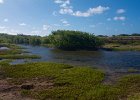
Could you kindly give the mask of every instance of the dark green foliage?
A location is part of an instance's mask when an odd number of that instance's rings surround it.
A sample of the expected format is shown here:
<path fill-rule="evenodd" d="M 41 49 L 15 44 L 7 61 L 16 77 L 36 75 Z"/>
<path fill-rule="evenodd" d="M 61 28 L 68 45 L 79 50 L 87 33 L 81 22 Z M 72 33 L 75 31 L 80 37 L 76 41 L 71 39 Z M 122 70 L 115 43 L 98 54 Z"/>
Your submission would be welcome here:
<path fill-rule="evenodd" d="M 93 49 L 95 50 L 99 48 L 101 45 L 102 47 L 103 42 L 98 38 L 92 34 L 90 34 L 85 32 L 75 31 L 71 31 L 60 30 L 52 32 L 51 36 L 50 34 L 49 37 L 50 43 L 54 45 L 54 47 L 61 49 L 68 50 L 73 50 L 84 49 L 93 50 Z"/>
<path fill-rule="evenodd" d="M 19 34 L 17 35 L 11 35 L 0 33 L 0 43 L 7 43 L 22 44 L 37 45 L 41 45 L 51 47 L 55 47 L 60 49 L 69 50 L 79 50 L 84 49 L 91 50 L 100 48 L 104 43 L 114 43 L 126 45 L 139 45 L 140 43 L 140 34 L 138 33 L 134 33 L 130 35 L 128 34 L 113 35 L 112 37 L 106 36 L 101 35 L 95 36 L 92 34 L 90 34 L 85 32 L 75 31 L 63 30 L 59 30 L 57 31 L 53 31 L 51 35 L 42 37 L 40 36 L 35 36 Z"/>

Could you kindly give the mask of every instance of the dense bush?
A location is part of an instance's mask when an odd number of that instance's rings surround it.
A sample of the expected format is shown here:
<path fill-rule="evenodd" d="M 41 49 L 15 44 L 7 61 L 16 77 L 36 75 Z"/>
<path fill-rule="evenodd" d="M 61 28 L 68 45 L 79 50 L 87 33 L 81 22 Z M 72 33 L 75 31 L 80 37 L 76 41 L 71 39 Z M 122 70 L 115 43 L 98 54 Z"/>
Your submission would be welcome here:
<path fill-rule="evenodd" d="M 99 48 L 103 43 L 103 41 L 102 41 L 98 38 L 92 34 L 90 34 L 85 32 L 75 31 L 71 31 L 60 30 L 52 32 L 51 36 L 50 34 L 49 37 L 50 43 L 54 45 L 54 47 L 61 49 L 68 50 L 73 50 L 84 49 L 93 50 L 93 49 L 95 50 Z"/>

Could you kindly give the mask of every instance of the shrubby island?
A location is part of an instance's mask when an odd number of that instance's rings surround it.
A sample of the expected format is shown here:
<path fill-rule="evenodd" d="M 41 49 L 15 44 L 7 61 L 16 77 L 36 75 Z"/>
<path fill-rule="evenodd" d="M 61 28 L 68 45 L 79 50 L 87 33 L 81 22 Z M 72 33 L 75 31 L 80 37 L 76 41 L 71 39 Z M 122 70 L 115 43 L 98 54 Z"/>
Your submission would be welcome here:
<path fill-rule="evenodd" d="M 60 30 L 52 32 L 52 34 L 48 36 L 48 37 L 50 44 L 57 48 L 65 50 L 79 50 L 83 49 L 88 50 L 96 50 L 102 46 L 103 45 L 103 41 L 97 37 L 95 35 L 84 32 L 76 31 L 71 31 Z"/>

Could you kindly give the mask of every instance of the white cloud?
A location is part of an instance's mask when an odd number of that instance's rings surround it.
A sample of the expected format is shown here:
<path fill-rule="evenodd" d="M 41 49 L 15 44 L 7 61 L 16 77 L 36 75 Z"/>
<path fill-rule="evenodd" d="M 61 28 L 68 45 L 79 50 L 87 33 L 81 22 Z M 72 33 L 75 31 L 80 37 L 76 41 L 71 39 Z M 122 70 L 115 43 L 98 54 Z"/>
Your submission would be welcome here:
<path fill-rule="evenodd" d="M 69 14 L 74 16 L 83 17 L 87 17 L 98 14 L 102 14 L 104 11 L 109 10 L 109 7 L 105 7 L 99 6 L 95 8 L 89 8 L 86 12 L 76 11 L 74 12 L 72 8 L 73 7 L 69 7 L 61 8 L 59 12 L 61 13 L 59 14 Z"/>
<path fill-rule="evenodd" d="M 70 4 L 70 0 L 54 0 L 55 3 L 60 4 Z"/>
<path fill-rule="evenodd" d="M 125 21 L 126 19 L 127 18 L 123 16 L 117 17 L 118 16 L 114 17 L 114 20 L 118 21 L 116 20 Z"/>
<path fill-rule="evenodd" d="M 72 14 L 75 16 L 84 17 L 88 17 L 92 15 L 98 14 L 102 14 L 104 11 L 109 10 L 109 7 L 105 7 L 99 6 L 95 8 L 88 8 L 90 9 L 85 12 L 77 11 L 74 13 Z"/>
<path fill-rule="evenodd" d="M 69 23 L 64 19 L 59 20 L 64 24 Z"/>
<path fill-rule="evenodd" d="M 21 23 L 18 25 L 22 26 L 26 26 L 26 24 L 25 23 Z"/>
<path fill-rule="evenodd" d="M 73 15 L 73 11 L 72 8 L 68 7 L 66 8 L 61 8 L 59 12 L 61 14 L 69 14 Z"/>
<path fill-rule="evenodd" d="M 107 7 L 99 6 L 94 8 L 90 8 L 86 11 L 85 12 L 79 11 L 74 11 L 72 6 L 70 4 L 70 0 L 54 0 L 54 2 L 60 5 L 60 8 L 59 13 L 62 14 L 67 14 L 80 17 L 87 17 L 98 14 L 101 14 L 106 11 L 109 10 L 109 7 Z"/>
<path fill-rule="evenodd" d="M 117 12 L 117 14 L 120 14 L 125 13 L 125 10 L 123 9 L 118 9 Z"/>
<path fill-rule="evenodd" d="M 62 14 L 72 14 L 73 12 L 72 8 L 74 7 L 70 6 L 70 0 L 55 0 L 55 4 L 56 3 L 60 4 L 60 8 L 59 13 Z"/>
<path fill-rule="evenodd" d="M 59 20 L 62 22 L 64 26 L 70 26 L 69 22 L 67 20 L 63 19 Z"/>
<path fill-rule="evenodd" d="M 4 22 L 8 22 L 9 21 L 6 17 L 4 20 Z"/>
<path fill-rule="evenodd" d="M 4 0 L 0 0 L 0 4 L 4 3 Z"/>

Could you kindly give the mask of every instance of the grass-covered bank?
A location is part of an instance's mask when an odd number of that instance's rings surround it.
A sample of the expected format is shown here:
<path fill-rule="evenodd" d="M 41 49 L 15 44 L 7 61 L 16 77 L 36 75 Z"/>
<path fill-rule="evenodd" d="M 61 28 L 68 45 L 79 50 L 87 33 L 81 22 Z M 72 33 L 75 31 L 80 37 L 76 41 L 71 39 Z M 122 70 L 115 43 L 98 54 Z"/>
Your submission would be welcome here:
<path fill-rule="evenodd" d="M 0 58 L 3 59 L 38 59 L 41 57 L 36 55 L 32 55 L 26 54 L 29 52 L 23 49 L 25 48 L 23 48 L 14 44 L 9 44 L 5 43 L 7 44 L 0 44 L 2 47 L 7 47 L 10 49 L 4 50 L 0 50 Z"/>
<path fill-rule="evenodd" d="M 40 100 L 53 99 L 53 100 L 58 99 L 64 100 L 66 99 L 91 100 L 116 100 L 123 99 L 138 100 L 140 97 L 138 94 L 140 94 L 140 75 L 132 75 L 126 76 L 122 78 L 115 84 L 111 85 L 107 85 L 103 84 L 103 80 L 105 79 L 105 73 L 102 71 L 98 69 L 94 69 L 89 67 L 78 67 L 69 65 L 52 63 L 33 63 L 14 65 L 9 65 L 9 64 L 5 62 L 1 62 L 0 65 L 1 65 L 0 70 L 1 71 L 4 78 L 10 78 L 9 83 L 10 81 L 10 84 L 16 86 L 14 85 L 29 84 L 33 84 L 34 88 L 30 90 L 18 89 L 18 92 L 20 92 L 22 96 L 35 98 Z"/>
<path fill-rule="evenodd" d="M 127 45 L 122 44 L 110 43 L 106 44 L 103 46 L 103 49 L 107 50 L 118 51 L 140 51 L 140 45 L 138 44 L 125 44 Z"/>

